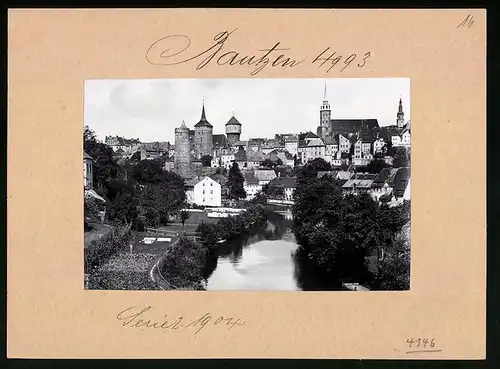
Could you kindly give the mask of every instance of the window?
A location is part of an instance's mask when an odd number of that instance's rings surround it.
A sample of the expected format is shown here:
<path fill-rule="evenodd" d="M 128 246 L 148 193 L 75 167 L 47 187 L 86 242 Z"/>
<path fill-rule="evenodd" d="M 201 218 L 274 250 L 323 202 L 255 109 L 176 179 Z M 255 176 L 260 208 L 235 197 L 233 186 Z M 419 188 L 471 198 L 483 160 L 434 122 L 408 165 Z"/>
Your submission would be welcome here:
<path fill-rule="evenodd" d="M 210 190 L 210 194 L 213 194 L 213 190 Z"/>
<path fill-rule="evenodd" d="M 205 194 L 205 190 L 204 189 L 202 193 Z"/>
<path fill-rule="evenodd" d="M 202 201 L 205 202 L 205 198 L 203 198 Z"/>

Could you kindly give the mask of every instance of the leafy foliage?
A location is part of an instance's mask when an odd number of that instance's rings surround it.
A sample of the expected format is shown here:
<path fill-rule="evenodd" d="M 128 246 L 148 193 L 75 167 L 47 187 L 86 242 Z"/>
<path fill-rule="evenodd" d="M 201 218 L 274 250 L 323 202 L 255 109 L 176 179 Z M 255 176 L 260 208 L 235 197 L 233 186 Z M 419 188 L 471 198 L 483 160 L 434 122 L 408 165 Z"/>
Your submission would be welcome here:
<path fill-rule="evenodd" d="M 94 162 L 93 168 L 94 172 L 93 176 L 95 187 L 100 188 L 104 187 L 111 179 L 116 178 L 118 171 L 118 165 L 115 160 L 113 150 L 107 145 L 98 141 L 93 131 L 87 126 L 84 129 L 84 150 L 93 158 Z"/>
<path fill-rule="evenodd" d="M 211 166 L 212 156 L 208 155 L 205 155 L 201 157 L 202 166 L 205 167 L 209 167 Z"/>
<path fill-rule="evenodd" d="M 233 164 L 229 171 L 228 177 L 228 181 L 229 197 L 236 200 L 241 199 L 246 197 L 246 193 L 244 189 L 244 178 L 241 172 L 237 163 L 233 163 Z"/>
<path fill-rule="evenodd" d="M 313 166 L 311 162 L 300 170 L 297 180 L 297 188 L 295 192 L 295 203 L 292 210 L 293 216 L 293 231 L 299 244 L 307 258 L 320 269 L 335 274 L 340 278 L 356 280 L 360 282 L 369 282 L 371 277 L 367 269 L 365 258 L 375 250 L 390 249 L 395 241 L 395 236 L 409 220 L 410 212 L 410 206 L 409 201 L 400 206 L 391 208 L 384 204 L 380 205 L 367 194 L 353 195 L 342 195 L 341 186 L 342 182 L 331 179 L 327 177 L 317 178 L 316 174 L 319 166 Z"/>

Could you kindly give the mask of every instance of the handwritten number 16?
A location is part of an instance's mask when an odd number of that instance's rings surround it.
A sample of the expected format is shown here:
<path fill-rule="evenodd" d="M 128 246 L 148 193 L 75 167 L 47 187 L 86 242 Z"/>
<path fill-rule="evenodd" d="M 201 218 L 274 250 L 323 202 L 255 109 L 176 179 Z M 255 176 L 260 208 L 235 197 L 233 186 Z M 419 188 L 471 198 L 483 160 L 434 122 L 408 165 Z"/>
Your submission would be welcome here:
<path fill-rule="evenodd" d="M 469 14 L 468 14 L 466 18 L 458 25 L 457 26 L 456 28 L 464 27 L 466 26 L 469 28 L 471 28 L 474 23 L 474 17 Z"/>

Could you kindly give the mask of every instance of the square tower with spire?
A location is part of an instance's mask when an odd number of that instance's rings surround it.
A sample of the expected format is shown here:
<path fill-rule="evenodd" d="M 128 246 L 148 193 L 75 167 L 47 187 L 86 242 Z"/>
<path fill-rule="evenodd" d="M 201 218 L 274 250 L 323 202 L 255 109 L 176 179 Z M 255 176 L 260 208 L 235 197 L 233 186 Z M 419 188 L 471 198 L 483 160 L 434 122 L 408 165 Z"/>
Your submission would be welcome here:
<path fill-rule="evenodd" d="M 331 111 L 329 103 L 327 99 L 327 88 L 326 83 L 325 81 L 324 92 L 324 96 L 322 104 L 320 110 L 320 127 L 318 131 L 318 134 L 323 138 L 331 134 Z"/>

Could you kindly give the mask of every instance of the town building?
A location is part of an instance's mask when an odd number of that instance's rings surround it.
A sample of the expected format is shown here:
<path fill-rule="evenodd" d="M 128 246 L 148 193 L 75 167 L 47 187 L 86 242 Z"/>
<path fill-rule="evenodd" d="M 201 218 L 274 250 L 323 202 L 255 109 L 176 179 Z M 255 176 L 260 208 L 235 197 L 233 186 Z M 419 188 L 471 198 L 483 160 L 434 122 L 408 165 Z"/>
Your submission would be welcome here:
<path fill-rule="evenodd" d="M 93 165 L 94 159 L 88 154 L 84 151 L 83 152 L 83 161 L 84 183 L 84 188 L 87 189 L 92 189 L 93 187 Z"/>
<path fill-rule="evenodd" d="M 318 137 L 315 138 L 305 139 L 299 142 L 298 154 L 301 164 L 305 164 L 309 161 L 313 160 L 317 158 L 325 158 L 325 154 L 326 148 L 324 143 L 322 139 Z"/>
<path fill-rule="evenodd" d="M 250 138 L 248 141 L 247 146 L 248 144 L 248 149 L 254 151 L 261 151 L 262 147 L 264 144 L 266 140 L 267 139 L 261 138 Z"/>
<path fill-rule="evenodd" d="M 119 136 L 105 136 L 105 144 L 111 147 L 115 152 L 120 149 L 124 151 L 127 156 L 138 150 L 141 144 L 140 140 L 137 138 L 133 139 L 129 139 Z"/>
<path fill-rule="evenodd" d="M 293 156 L 297 155 L 298 151 L 298 147 L 299 141 L 298 135 L 290 135 L 285 137 L 284 142 L 285 150 L 287 151 Z"/>
<path fill-rule="evenodd" d="M 268 197 L 273 200 L 280 200 L 293 201 L 294 194 L 296 187 L 296 177 L 277 177 L 270 181 L 268 185 L 268 193 L 269 193 Z"/>
<path fill-rule="evenodd" d="M 353 194 L 355 195 L 363 193 L 369 193 L 372 185 L 374 181 L 378 174 L 362 173 L 354 173 L 354 176 L 347 180 L 347 181 L 342 187 L 343 193 L 348 194 Z"/>
<path fill-rule="evenodd" d="M 194 193 L 193 202 L 198 205 L 203 206 L 215 206 L 220 207 L 222 204 L 221 189 L 221 185 L 217 181 L 207 176 L 201 180 L 197 182 L 194 186 Z"/>
<path fill-rule="evenodd" d="M 284 165 L 292 167 L 294 167 L 295 162 L 294 158 L 292 154 L 286 150 L 284 151 L 283 151 L 276 152 L 276 154 L 283 164 Z"/>
<path fill-rule="evenodd" d="M 195 134 L 194 141 L 194 146 L 195 158 L 199 159 L 204 156 L 208 155 L 208 156 L 212 155 L 213 143 L 213 127 L 208 121 L 206 117 L 204 104 L 203 102 L 202 108 L 202 112 L 200 120 L 194 127 Z"/>
<path fill-rule="evenodd" d="M 246 193 L 246 200 L 250 200 L 254 198 L 255 197 L 257 193 L 261 192 L 263 187 L 260 183 L 253 170 L 248 170 L 250 171 L 246 171 L 242 172 L 242 173 L 244 177 L 244 189 Z"/>
<path fill-rule="evenodd" d="M 167 157 L 166 159 L 165 157 L 164 170 L 167 171 L 174 171 L 175 166 L 174 163 L 174 158 L 172 157 Z"/>
<path fill-rule="evenodd" d="M 370 192 L 369 190 L 371 196 L 374 200 L 379 201 L 382 196 L 390 197 L 392 193 L 393 188 L 390 184 L 390 181 L 397 169 L 383 168 L 376 178 L 374 180 L 371 187 Z"/>
<path fill-rule="evenodd" d="M 272 180 L 277 177 L 275 172 L 274 170 L 260 169 L 254 171 L 255 176 L 259 181 L 259 185 L 263 186 L 267 184 Z"/>

